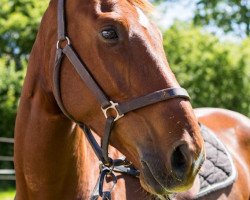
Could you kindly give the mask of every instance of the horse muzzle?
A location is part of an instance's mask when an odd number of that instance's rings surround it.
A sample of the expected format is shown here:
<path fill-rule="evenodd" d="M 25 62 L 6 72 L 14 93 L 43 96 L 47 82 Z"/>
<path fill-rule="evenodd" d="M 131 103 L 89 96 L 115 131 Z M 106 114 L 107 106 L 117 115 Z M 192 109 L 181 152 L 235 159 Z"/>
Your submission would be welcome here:
<path fill-rule="evenodd" d="M 187 147 L 183 144 L 174 149 L 170 157 L 170 166 L 166 167 L 164 163 L 157 155 L 149 155 L 142 157 L 141 162 L 141 168 L 140 172 L 141 172 L 140 178 L 142 187 L 149 192 L 158 195 L 163 195 L 181 192 L 188 190 L 192 185 L 199 170 L 205 159 L 205 154 L 203 150 L 195 161 L 189 152 L 188 154 Z"/>

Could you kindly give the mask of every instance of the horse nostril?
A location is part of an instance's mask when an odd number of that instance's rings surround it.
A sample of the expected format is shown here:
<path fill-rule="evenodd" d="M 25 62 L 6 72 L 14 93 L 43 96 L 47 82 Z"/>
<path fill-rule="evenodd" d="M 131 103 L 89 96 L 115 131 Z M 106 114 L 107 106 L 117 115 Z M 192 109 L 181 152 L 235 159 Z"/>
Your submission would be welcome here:
<path fill-rule="evenodd" d="M 183 179 L 187 174 L 192 163 L 191 156 L 189 151 L 187 145 L 183 144 L 179 146 L 173 151 L 173 152 L 171 156 L 171 160 L 172 172 L 179 178 Z"/>

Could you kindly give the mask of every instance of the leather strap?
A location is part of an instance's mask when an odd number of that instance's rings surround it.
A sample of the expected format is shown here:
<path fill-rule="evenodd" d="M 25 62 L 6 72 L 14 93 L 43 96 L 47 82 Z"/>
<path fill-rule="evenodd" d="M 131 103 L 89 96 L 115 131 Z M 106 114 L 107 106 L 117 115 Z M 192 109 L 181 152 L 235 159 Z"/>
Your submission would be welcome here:
<path fill-rule="evenodd" d="M 141 97 L 136 98 L 127 102 L 121 103 L 117 106 L 117 109 L 120 114 L 125 114 L 129 112 L 146 106 L 170 99 L 180 97 L 178 98 L 183 98 L 189 100 L 190 100 L 190 98 L 186 90 L 182 88 L 168 88 L 166 89 L 160 90 Z"/>
<path fill-rule="evenodd" d="M 109 168 L 105 167 L 103 167 L 100 172 L 100 174 L 97 182 L 91 195 L 90 200 L 96 200 L 100 197 L 102 197 L 102 200 L 111 200 L 111 193 L 114 187 L 117 182 L 117 179 L 115 175 Z M 109 191 L 103 191 L 104 180 L 105 181 L 106 181 L 105 177 L 107 177 L 107 176 L 111 177 L 113 184 Z"/>
<path fill-rule="evenodd" d="M 67 45 L 63 48 L 63 52 L 67 57 L 70 61 L 81 78 L 88 87 L 93 93 L 99 101 L 100 102 L 102 107 L 104 108 L 110 105 L 110 103 L 108 99 L 104 93 L 101 88 L 96 82 L 89 72 L 88 72 L 87 68 L 85 64 L 83 64 L 74 51 L 71 45 Z"/>
<path fill-rule="evenodd" d="M 106 161 L 103 155 L 103 151 L 99 144 L 98 143 L 95 139 L 90 129 L 90 128 L 83 124 L 81 124 L 79 125 L 81 129 L 82 129 L 85 134 L 86 137 L 95 153 L 99 160 L 100 161 L 103 163 L 107 163 L 107 159 Z"/>
<path fill-rule="evenodd" d="M 99 101 L 102 108 L 110 107 L 111 103 L 101 88 L 92 76 L 87 69 L 86 65 L 81 61 L 77 54 L 73 49 L 67 36 L 65 35 L 66 31 L 64 15 L 64 0 L 58 0 L 58 43 L 63 39 L 68 39 L 68 44 L 62 48 L 57 45 L 56 59 L 55 63 L 54 76 L 53 80 L 54 82 L 54 95 L 58 105 L 64 114 L 70 119 L 80 125 L 99 159 L 103 162 L 109 162 L 108 153 L 108 146 L 114 121 L 109 118 L 106 123 L 105 131 L 102 144 L 102 147 L 100 147 L 94 138 L 90 130 L 87 126 L 82 124 L 74 119 L 67 111 L 64 106 L 61 98 L 60 83 L 60 71 L 61 61 L 64 54 L 68 58 L 83 81 L 87 86 L 93 93 Z M 169 88 L 154 92 L 144 96 L 136 98 L 130 101 L 118 104 L 115 107 L 120 114 L 125 114 L 131 111 L 147 106 L 155 103 L 173 98 L 178 97 L 184 98 L 189 100 L 189 97 L 185 89 L 181 88 Z"/>
<path fill-rule="evenodd" d="M 108 157 L 108 148 L 114 122 L 120 118 L 127 113 L 146 106 L 174 98 L 181 98 L 189 100 L 190 98 L 186 90 L 182 88 L 168 88 L 153 92 L 147 95 L 139 97 L 129 101 L 120 103 L 120 104 L 111 102 L 100 86 L 89 72 L 87 67 L 84 62 L 80 59 L 78 55 L 70 44 L 70 41 L 66 33 L 65 13 L 64 12 L 65 0 L 58 0 L 58 36 L 57 47 L 53 79 L 53 89 L 55 99 L 62 112 L 71 120 L 79 125 L 85 134 L 96 155 L 102 164 L 101 165 L 100 175 L 94 192 L 91 199 L 97 199 L 98 195 L 103 197 L 103 199 L 111 199 L 111 191 L 103 191 L 103 182 L 106 175 L 109 174 L 113 177 L 114 185 L 116 182 L 116 177 L 113 173 L 113 171 L 129 174 L 135 176 L 139 176 L 139 171 L 133 168 L 130 163 L 125 159 L 121 159 L 113 160 Z M 66 111 L 61 96 L 60 80 L 61 64 L 64 54 L 68 58 L 71 63 L 86 86 L 91 90 L 98 100 L 106 118 L 107 118 L 106 124 L 101 146 L 98 143 L 95 139 L 89 127 L 75 120 L 72 115 Z M 108 115 L 107 109 L 115 109 L 119 118 L 115 118 Z M 67 44 L 62 48 L 60 42 L 67 40 Z"/>
<path fill-rule="evenodd" d="M 65 39 L 66 35 L 65 28 L 65 19 L 64 8 L 65 4 L 64 0 L 58 0 L 58 11 L 57 15 L 58 29 L 58 41 L 64 39 Z"/>
<path fill-rule="evenodd" d="M 53 77 L 53 90 L 55 99 L 57 103 L 57 104 L 65 116 L 66 116 L 73 121 L 75 121 L 72 116 L 68 113 L 64 106 L 62 102 L 61 96 L 60 81 L 60 71 L 61 63 L 63 55 L 61 48 L 56 51 L 55 68 L 54 66 Z"/>
<path fill-rule="evenodd" d="M 102 151 L 103 149 L 103 154 L 104 158 L 107 163 L 108 164 L 112 164 L 112 160 L 110 163 L 110 159 L 108 155 L 108 149 L 111 133 L 114 122 L 114 118 L 112 117 L 108 117 L 106 121 L 106 123 L 103 137 L 101 145 Z"/>

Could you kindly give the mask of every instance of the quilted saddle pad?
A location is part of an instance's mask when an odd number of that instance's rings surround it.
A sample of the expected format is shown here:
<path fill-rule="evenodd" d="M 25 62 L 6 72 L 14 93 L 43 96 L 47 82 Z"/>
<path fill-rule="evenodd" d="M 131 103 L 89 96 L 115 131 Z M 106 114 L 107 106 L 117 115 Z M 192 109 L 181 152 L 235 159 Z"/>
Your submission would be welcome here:
<path fill-rule="evenodd" d="M 233 184 L 237 176 L 237 172 L 235 167 L 231 156 L 225 146 L 210 129 L 203 125 L 201 125 L 201 132 L 205 142 L 206 159 L 199 173 L 200 184 L 200 190 L 195 199 L 202 197 L 206 197 L 205 196 L 211 193 L 227 187 Z"/>

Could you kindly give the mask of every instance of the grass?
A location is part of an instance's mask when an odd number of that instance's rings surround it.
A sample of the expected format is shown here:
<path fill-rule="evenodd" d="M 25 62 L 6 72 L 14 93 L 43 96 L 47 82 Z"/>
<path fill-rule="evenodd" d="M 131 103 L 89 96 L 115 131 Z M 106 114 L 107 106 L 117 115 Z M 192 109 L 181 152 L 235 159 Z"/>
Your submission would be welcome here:
<path fill-rule="evenodd" d="M 15 196 L 15 189 L 11 188 L 13 189 L 7 189 L 3 191 L 4 190 L 0 190 L 0 200 L 13 200 Z"/>

